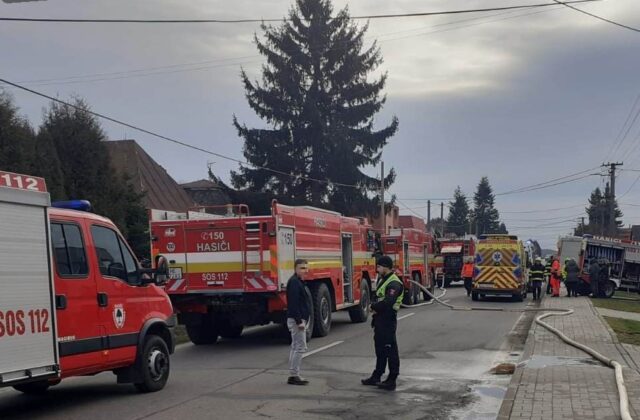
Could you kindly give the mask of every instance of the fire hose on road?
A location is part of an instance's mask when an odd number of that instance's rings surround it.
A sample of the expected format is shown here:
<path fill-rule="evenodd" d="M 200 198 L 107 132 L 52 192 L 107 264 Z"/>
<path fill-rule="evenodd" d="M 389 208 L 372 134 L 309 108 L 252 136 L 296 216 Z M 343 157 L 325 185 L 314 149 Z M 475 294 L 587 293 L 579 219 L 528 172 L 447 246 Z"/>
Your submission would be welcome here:
<path fill-rule="evenodd" d="M 408 280 L 416 285 L 433 299 L 429 302 L 417 305 L 408 305 L 405 307 L 417 307 L 436 302 L 455 311 L 485 311 L 508 312 L 547 312 L 535 318 L 535 322 L 551 332 L 568 344 L 585 352 L 606 366 L 614 369 L 619 397 L 619 404 L 622 420 L 632 420 L 629 410 L 629 405 L 627 391 L 624 381 L 622 370 L 622 366 L 616 361 L 608 358 L 595 350 L 583 344 L 571 339 L 554 327 L 542 321 L 545 318 L 552 316 L 568 316 L 575 312 L 571 309 L 548 309 L 532 308 L 516 309 L 492 307 L 462 307 L 449 304 L 440 300 L 446 293 L 446 289 L 441 296 L 436 297 L 427 289 L 420 284 L 412 280 Z"/>

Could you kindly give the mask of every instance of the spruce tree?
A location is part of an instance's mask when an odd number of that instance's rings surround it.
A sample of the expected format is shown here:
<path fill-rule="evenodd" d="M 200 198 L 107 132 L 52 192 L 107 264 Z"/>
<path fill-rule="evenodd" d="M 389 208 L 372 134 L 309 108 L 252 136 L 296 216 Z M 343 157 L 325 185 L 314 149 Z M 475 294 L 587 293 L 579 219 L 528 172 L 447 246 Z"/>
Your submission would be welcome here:
<path fill-rule="evenodd" d="M 503 230 L 500 225 L 498 210 L 494 208 L 495 198 L 492 188 L 487 177 L 482 177 L 474 197 L 473 223 L 475 226 L 476 235 L 495 233 L 501 233 L 502 230 L 506 231 L 506 225 Z"/>
<path fill-rule="evenodd" d="M 268 127 L 262 128 L 249 128 L 234 116 L 233 122 L 244 143 L 244 156 L 253 167 L 242 167 L 231 175 L 234 187 L 255 192 L 270 193 L 283 202 L 327 207 L 351 215 L 375 214 L 379 207 L 378 191 L 379 180 L 366 174 L 361 170 L 380 163 L 382 148 L 398 129 L 398 120 L 394 117 L 389 125 L 377 130 L 374 118 L 384 105 L 386 99 L 382 92 L 386 82 L 385 74 L 371 81 L 368 76 L 383 62 L 376 42 L 366 48 L 363 41 L 368 26 L 360 28 L 350 18 L 346 8 L 333 15 L 331 0 L 297 0 L 286 21 L 279 27 L 262 25 L 264 40 L 254 37 L 258 50 L 267 60 L 262 69 L 262 81 L 252 81 L 243 70 L 241 77 L 249 105 Z M 395 179 L 395 172 L 392 168 L 385 178 L 385 187 L 389 187 Z M 302 177 L 319 179 L 327 182 L 315 182 Z M 270 171 L 265 168 L 277 169 L 280 173 Z M 355 188 L 338 184 L 356 185 Z"/>
<path fill-rule="evenodd" d="M 454 192 L 454 200 L 449 203 L 449 212 L 447 220 L 447 232 L 454 233 L 459 236 L 463 236 L 468 231 L 469 221 L 469 206 L 466 198 L 459 185 Z"/>
<path fill-rule="evenodd" d="M 595 187 L 588 200 L 588 207 L 585 209 L 589 220 L 589 224 L 583 228 L 577 228 L 575 233 L 606 234 L 615 234 L 618 228 L 622 227 L 623 223 L 620 219 L 623 215 L 618 205 L 617 200 L 614 201 L 615 227 L 610 227 L 610 205 L 612 198 L 609 185 L 606 184 L 604 194 L 599 187 Z"/>
<path fill-rule="evenodd" d="M 18 109 L 15 105 L 11 96 L 5 93 L 0 93 L 0 169 L 7 171 L 31 175 L 37 175 L 33 173 L 34 166 L 33 164 L 35 152 L 35 135 L 33 129 L 25 118 L 18 115 Z"/>
<path fill-rule="evenodd" d="M 143 196 L 134 192 L 129 180 L 118 175 L 111 167 L 109 155 L 104 144 L 106 137 L 97 119 L 89 113 L 87 104 L 82 99 L 74 99 L 74 107 L 53 102 L 46 113 L 38 134 L 38 143 L 42 149 L 43 156 L 57 156 L 60 161 L 62 196 L 57 198 L 74 199 L 87 199 L 92 203 L 94 211 L 111 219 L 118 227 L 139 257 L 149 256 L 146 213 L 142 200 Z"/>

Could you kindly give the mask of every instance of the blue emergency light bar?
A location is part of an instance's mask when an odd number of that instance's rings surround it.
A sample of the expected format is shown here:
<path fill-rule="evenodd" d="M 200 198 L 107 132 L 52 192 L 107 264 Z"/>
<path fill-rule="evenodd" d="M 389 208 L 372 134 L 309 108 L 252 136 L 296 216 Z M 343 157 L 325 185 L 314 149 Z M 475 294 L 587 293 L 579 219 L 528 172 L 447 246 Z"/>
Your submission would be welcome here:
<path fill-rule="evenodd" d="M 52 207 L 59 208 L 90 212 L 92 209 L 91 203 L 87 200 L 70 200 L 68 201 L 57 201 L 52 203 Z"/>

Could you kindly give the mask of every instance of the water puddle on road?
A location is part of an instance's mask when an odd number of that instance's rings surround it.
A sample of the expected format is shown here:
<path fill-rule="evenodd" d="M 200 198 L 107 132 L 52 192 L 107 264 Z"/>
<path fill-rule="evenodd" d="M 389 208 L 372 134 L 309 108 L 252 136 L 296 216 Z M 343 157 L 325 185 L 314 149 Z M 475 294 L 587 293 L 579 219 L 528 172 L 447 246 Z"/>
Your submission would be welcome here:
<path fill-rule="evenodd" d="M 523 366 L 525 365 L 529 368 L 538 369 L 555 366 L 597 365 L 601 365 L 599 362 L 591 358 L 566 357 L 564 356 L 549 356 L 533 355 L 530 359 L 522 361 L 519 365 Z"/>
<path fill-rule="evenodd" d="M 508 381 L 504 381 L 504 386 L 499 386 L 493 383 L 487 383 L 485 382 L 472 385 L 469 388 L 469 394 L 472 402 L 463 408 L 458 409 L 451 412 L 450 418 L 460 420 L 492 420 L 496 418 L 503 399 L 507 391 Z"/>

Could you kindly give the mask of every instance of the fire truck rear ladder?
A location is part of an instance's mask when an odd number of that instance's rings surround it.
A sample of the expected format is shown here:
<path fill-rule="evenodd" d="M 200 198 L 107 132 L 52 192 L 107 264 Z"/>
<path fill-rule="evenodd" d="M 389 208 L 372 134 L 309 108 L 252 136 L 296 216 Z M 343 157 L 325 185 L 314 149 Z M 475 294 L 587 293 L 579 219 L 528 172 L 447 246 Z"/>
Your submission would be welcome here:
<path fill-rule="evenodd" d="M 250 278 L 260 277 L 264 269 L 263 244 L 261 230 L 259 221 L 245 222 L 245 245 L 243 249 L 243 258 L 244 266 L 243 275 L 247 280 Z M 255 269 L 256 261 L 259 261 L 259 267 Z M 248 274 L 253 272 L 253 275 Z"/>

